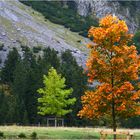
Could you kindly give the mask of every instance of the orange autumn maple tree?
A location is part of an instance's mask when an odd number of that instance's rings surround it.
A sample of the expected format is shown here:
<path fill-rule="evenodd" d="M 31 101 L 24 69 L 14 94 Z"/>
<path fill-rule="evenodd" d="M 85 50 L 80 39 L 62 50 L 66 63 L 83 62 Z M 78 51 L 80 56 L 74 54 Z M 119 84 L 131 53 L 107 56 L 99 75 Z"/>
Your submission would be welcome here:
<path fill-rule="evenodd" d="M 89 37 L 93 37 L 93 42 L 87 45 L 90 50 L 90 55 L 86 63 L 88 76 L 89 78 L 89 82 L 94 82 L 92 81 L 97 80 L 101 85 L 97 86 L 95 91 L 86 91 L 82 98 L 81 97 L 83 106 L 82 110 L 77 114 L 81 117 L 86 117 L 91 119 L 94 118 L 98 118 L 102 117 L 106 115 L 112 117 L 112 123 L 113 131 L 116 131 L 116 118 L 121 117 L 125 118 L 137 115 L 140 115 L 140 106 L 139 102 L 140 96 L 140 91 L 134 89 L 134 85 L 132 85 L 132 81 L 138 80 L 138 70 L 140 66 L 140 58 L 137 54 L 136 47 L 133 45 L 128 45 L 133 35 L 128 33 L 128 28 L 125 21 L 118 19 L 116 16 L 108 15 L 99 21 L 99 27 L 91 27 L 88 33 Z"/>

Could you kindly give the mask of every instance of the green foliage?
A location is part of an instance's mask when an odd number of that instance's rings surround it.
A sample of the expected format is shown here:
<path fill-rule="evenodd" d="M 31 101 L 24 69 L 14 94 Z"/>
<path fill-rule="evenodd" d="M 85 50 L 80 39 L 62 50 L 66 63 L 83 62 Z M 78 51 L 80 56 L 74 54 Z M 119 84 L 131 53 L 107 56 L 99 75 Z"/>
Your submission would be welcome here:
<path fill-rule="evenodd" d="M 36 132 L 32 132 L 30 136 L 31 136 L 32 139 L 37 139 L 37 133 Z"/>
<path fill-rule="evenodd" d="M 21 45 L 21 47 L 22 51 L 26 52 L 30 51 L 29 47 L 25 46 L 26 45 Z"/>
<path fill-rule="evenodd" d="M 36 46 L 38 47 L 33 47 L 33 53 L 39 53 L 37 52 L 41 51 L 41 46 Z"/>
<path fill-rule="evenodd" d="M 140 116 L 137 116 L 130 118 L 126 120 L 120 120 L 122 126 L 126 128 L 140 128 Z"/>
<path fill-rule="evenodd" d="M 7 123 L 11 123 L 16 120 L 15 113 L 16 115 L 16 102 L 17 104 L 16 100 L 11 92 L 11 90 L 9 86 L 8 85 L 0 84 L 0 124 L 3 124 L 7 122 Z"/>
<path fill-rule="evenodd" d="M 120 3 L 121 7 L 121 8 L 125 8 L 129 9 L 130 13 L 129 11 L 130 15 L 134 18 L 137 18 L 138 19 L 137 16 L 139 16 L 139 5 L 140 7 L 139 3 L 140 5 L 139 1 L 136 1 L 130 0 L 128 1 L 117 1 Z M 140 21 L 139 19 L 139 21 L 137 20 L 139 23 Z"/>
<path fill-rule="evenodd" d="M 68 88 L 71 87 L 73 88 L 73 91 L 71 97 L 75 97 L 77 99 L 76 103 L 72 106 L 73 110 L 73 112 L 72 112 L 65 117 L 65 120 L 68 122 L 67 125 L 77 125 L 75 126 L 83 125 L 87 124 L 87 121 L 78 117 L 77 116 L 78 111 L 80 110 L 82 106 L 81 103 L 81 97 L 84 93 L 84 92 L 87 88 L 87 77 L 83 72 L 83 68 L 79 66 L 78 65 L 75 58 L 74 58 L 69 50 L 65 51 L 67 52 L 63 52 L 61 58 L 62 62 L 61 67 L 61 71 L 62 75 L 66 78 L 66 84 Z"/>
<path fill-rule="evenodd" d="M 134 36 L 133 39 L 133 43 L 134 41 L 136 48 L 137 46 L 138 53 L 140 53 L 140 31 L 137 31 Z"/>
<path fill-rule="evenodd" d="M 8 57 L 7 55 L 7 60 L 5 62 L 4 67 L 1 72 L 1 79 L 3 83 L 9 83 L 13 82 L 13 77 L 14 79 L 13 74 L 13 73 L 15 69 L 15 67 L 17 63 L 20 59 L 20 57 L 16 48 L 13 48 L 13 50 L 9 52 Z"/>
<path fill-rule="evenodd" d="M 83 69 L 81 68 L 80 67 L 81 71 L 78 71 L 78 66 L 75 60 L 72 56 L 67 55 L 65 58 L 66 59 L 66 63 L 68 63 L 65 68 L 65 70 L 70 71 L 65 73 L 64 75 L 65 71 L 62 71 L 62 66 L 63 68 L 64 63 L 60 62 L 60 59 L 57 54 L 59 53 L 54 50 L 54 49 L 47 48 L 43 50 L 44 53 L 42 57 L 35 57 L 35 56 L 29 48 L 23 51 L 23 56 L 21 60 L 17 51 L 17 50 L 10 51 L 7 59 L 4 66 L 1 71 L 2 71 L 2 76 L 1 74 L 2 79 L 1 83 L 5 83 L 9 86 L 9 90 L 8 95 L 5 88 L 0 88 L 2 89 L 0 95 L 0 124 L 11 123 L 28 124 L 45 123 L 45 118 L 44 118 L 37 114 L 37 106 L 38 102 L 37 100 L 39 96 L 41 95 L 37 94 L 37 89 L 44 86 L 42 82 L 42 75 L 46 75 L 51 67 L 53 67 L 60 73 L 62 73 L 62 75 L 67 77 L 66 82 L 66 89 L 71 87 L 74 89 L 72 93 L 68 98 L 71 97 L 77 98 L 79 101 L 81 95 L 79 90 L 83 88 L 81 84 L 79 85 L 80 81 L 80 78 L 78 82 L 78 80 L 72 81 L 70 76 L 72 72 L 73 73 L 72 75 L 73 79 L 77 79 L 78 75 L 76 76 L 74 71 L 77 71 L 77 75 L 78 73 L 82 73 Z M 76 109 L 73 105 L 69 107 L 65 107 L 66 110 L 74 110 Z M 9 73 L 10 71 L 9 78 L 8 78 L 6 73 Z M 77 86 L 79 89 L 75 90 L 76 88 L 76 84 L 80 86 Z M 75 117 L 71 118 L 67 118 L 72 120 Z M 71 83 L 67 82 L 71 80 Z M 74 60 L 74 63 L 71 62 Z M 8 79 L 8 80 L 4 80 L 4 79 Z M 75 115 L 73 116 L 76 116 L 76 112 Z M 67 65 L 69 69 L 67 67 L 66 69 Z M 76 93 L 79 92 L 79 94 Z M 19 56 L 17 57 L 14 56 Z M 70 67 L 72 66 L 73 68 Z M 75 122 L 77 121 L 76 119 Z"/>
<path fill-rule="evenodd" d="M 129 7 L 133 6 L 136 7 L 136 1 L 133 1 L 129 0 L 131 1 L 118 1 L 122 6 Z"/>
<path fill-rule="evenodd" d="M 0 138 L 4 138 L 4 132 L 0 131 Z"/>
<path fill-rule="evenodd" d="M 50 49 L 49 47 L 45 49 L 44 48 L 43 62 L 47 64 L 49 67 L 50 69 L 51 66 L 55 68 L 56 69 L 58 69 L 60 66 L 60 60 L 57 55 L 59 53 L 53 49 Z"/>
<path fill-rule="evenodd" d="M 61 61 L 57 54 L 59 54 L 54 50 L 49 48 L 43 49 L 44 55 L 41 57 L 35 57 L 31 50 L 29 48 L 24 50 L 22 59 L 20 59 L 19 55 L 16 49 L 9 52 L 9 54 L 4 66 L 1 70 L 2 75 L 0 87 L 0 124 L 13 123 L 26 124 L 35 124 L 39 123 L 44 124 L 46 120 L 45 118 L 37 114 L 38 110 L 37 108 L 38 102 L 37 98 L 41 98 L 42 94 L 37 94 L 37 91 L 41 86 L 43 90 L 44 84 L 43 86 L 42 79 L 43 81 L 42 75 L 46 75 L 51 67 L 53 67 L 65 78 L 61 78 L 61 80 L 50 81 L 54 87 L 55 82 L 59 84 L 64 82 L 66 88 L 59 89 L 59 92 L 64 93 L 60 91 L 73 88 L 73 92 L 66 98 L 62 98 L 61 100 L 48 100 L 53 106 L 55 102 L 58 108 L 59 103 L 63 106 L 65 111 L 72 110 L 72 112 L 70 112 L 64 116 L 65 120 L 65 124 L 69 126 L 78 126 L 97 125 L 101 125 L 110 126 L 108 119 L 104 118 L 100 120 L 90 121 L 83 119 L 78 118 L 77 115 L 78 112 L 81 108 L 81 99 L 80 99 L 84 92 L 87 88 L 87 77 L 83 72 L 83 68 L 78 65 L 75 59 L 72 55 L 70 51 L 63 52 L 61 55 Z M 135 117 L 126 121 L 122 120 L 120 126 L 135 128 L 133 127 L 139 127 L 139 117 Z M 68 99 L 73 99 L 74 97 L 77 100 L 74 105 L 67 105 L 60 102 L 64 100 L 67 102 Z M 139 31 L 134 37 L 135 43 L 139 41 Z M 55 89 L 50 88 L 49 91 L 53 92 Z M 61 98 L 61 96 L 56 96 L 57 98 Z M 63 82 L 57 82 L 62 80 Z M 66 79 L 64 81 L 62 79 Z M 39 105 L 41 106 L 41 102 Z M 58 94 L 53 94 L 56 95 Z"/>
<path fill-rule="evenodd" d="M 17 136 L 20 138 L 26 138 L 26 135 L 23 133 L 21 133 Z"/>
<path fill-rule="evenodd" d="M 51 68 L 48 73 L 48 76 L 44 75 L 43 78 L 44 79 L 43 82 L 45 87 L 43 88 L 38 89 L 38 93 L 42 96 L 39 98 L 38 97 L 38 101 L 40 104 L 38 108 L 39 108 L 39 114 L 44 115 L 48 114 L 55 115 L 58 117 L 62 116 L 72 111 L 71 109 L 67 110 L 64 108 L 68 106 L 68 105 L 75 104 L 73 103 L 77 100 L 74 98 L 68 99 L 68 97 L 72 92 L 73 91 L 71 87 L 71 89 L 65 89 L 66 87 L 65 82 L 65 78 L 62 78 L 60 74 L 57 74 L 56 70 L 53 68 Z"/>
<path fill-rule="evenodd" d="M 0 42 L 0 51 L 3 50 L 4 44 L 5 43 Z"/>
<path fill-rule="evenodd" d="M 37 100 L 38 96 L 36 93 L 38 88 L 43 86 L 42 81 L 42 75 L 47 74 L 50 67 L 53 66 L 56 68 L 58 68 L 60 64 L 59 63 L 59 59 L 58 59 L 56 51 L 52 50 L 49 48 L 48 48 L 44 50 L 44 56 L 41 58 L 40 56 L 38 59 L 33 55 L 31 50 L 27 49 L 26 50 L 23 55 L 23 59 L 18 62 L 15 67 L 14 74 L 14 79 L 12 83 L 12 90 L 16 97 L 18 102 L 17 107 L 18 112 L 16 115 L 18 119 L 16 121 L 22 124 L 34 123 L 38 123 L 38 121 L 40 118 L 40 117 L 37 113 Z M 43 121 L 43 119 L 39 120 L 42 121 Z"/>
<path fill-rule="evenodd" d="M 36 98 L 37 98 L 33 92 L 35 92 L 36 88 L 34 87 L 37 85 L 33 84 L 36 82 L 36 79 L 34 79 L 35 71 L 34 72 L 35 67 L 37 67 L 36 61 L 34 57 L 31 53 L 32 52 L 25 52 L 24 55 L 24 59 L 23 59 L 18 63 L 17 64 L 15 68 L 14 75 L 14 80 L 12 84 L 12 89 L 14 93 L 17 97 L 18 98 L 18 102 L 20 102 L 18 105 L 19 115 L 18 113 L 19 122 L 23 124 L 27 124 L 29 120 L 30 123 L 36 122 L 35 121 L 37 118 L 37 103 Z"/>
<path fill-rule="evenodd" d="M 75 9 L 75 3 L 71 1 L 67 2 L 67 5 L 63 4 L 63 2 L 61 1 L 33 1 L 29 0 L 31 1 L 20 1 L 23 3 L 29 6 L 30 6 L 44 15 L 45 18 L 50 20 L 50 21 L 54 23 L 63 25 L 67 28 L 70 28 L 71 31 L 78 32 L 82 35 L 87 37 L 87 33 L 90 26 L 97 26 L 98 24 L 97 19 L 94 17 L 89 16 L 85 17 L 78 15 L 78 14 Z"/>

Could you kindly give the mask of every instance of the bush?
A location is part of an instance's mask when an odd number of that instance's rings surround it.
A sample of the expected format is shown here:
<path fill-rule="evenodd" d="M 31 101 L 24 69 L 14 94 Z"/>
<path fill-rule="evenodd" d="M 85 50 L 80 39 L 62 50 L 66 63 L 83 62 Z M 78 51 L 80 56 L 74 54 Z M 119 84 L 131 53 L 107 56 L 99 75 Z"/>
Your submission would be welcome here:
<path fill-rule="evenodd" d="M 140 40 L 139 42 L 140 38 L 140 31 L 137 31 L 134 36 L 133 38 L 133 42 L 134 42 L 137 48 L 139 55 L 140 53 Z"/>
<path fill-rule="evenodd" d="M 21 133 L 17 136 L 20 138 L 26 138 L 26 135 L 23 133 Z"/>
<path fill-rule="evenodd" d="M 36 139 L 37 137 L 37 133 L 36 132 L 32 132 L 30 136 L 31 136 L 32 139 Z"/>
<path fill-rule="evenodd" d="M 0 59 L 0 65 L 2 63 L 2 59 Z"/>
<path fill-rule="evenodd" d="M 0 138 L 4 138 L 4 132 L 1 132 L 0 130 Z"/>
<path fill-rule="evenodd" d="M 39 47 L 33 47 L 33 52 L 35 53 L 39 53 L 37 52 L 41 51 L 41 46 L 37 46 Z"/>
<path fill-rule="evenodd" d="M 3 50 L 4 44 L 0 42 L 0 51 Z"/>
<path fill-rule="evenodd" d="M 21 44 L 22 51 L 24 51 L 29 52 L 30 50 L 30 48 L 26 46 L 22 45 Z"/>

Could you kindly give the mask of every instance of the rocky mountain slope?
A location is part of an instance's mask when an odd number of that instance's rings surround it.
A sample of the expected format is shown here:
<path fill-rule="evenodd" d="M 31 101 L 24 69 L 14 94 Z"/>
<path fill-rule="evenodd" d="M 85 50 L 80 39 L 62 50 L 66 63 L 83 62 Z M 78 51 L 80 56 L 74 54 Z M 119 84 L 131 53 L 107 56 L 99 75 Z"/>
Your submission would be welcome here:
<path fill-rule="evenodd" d="M 140 25 L 140 19 L 139 15 L 140 11 L 140 1 L 109 1 L 97 0 L 99 1 L 91 0 L 74 0 L 77 8 L 78 13 L 81 15 L 85 16 L 89 15 L 93 15 L 99 18 L 100 18 L 106 15 L 107 14 L 113 14 L 126 21 L 128 26 L 130 30 L 130 32 L 135 32 L 136 30 Z"/>
<path fill-rule="evenodd" d="M 71 31 L 63 26 L 53 23 L 46 19 L 39 13 L 33 10 L 32 8 L 25 5 L 18 1 L 19 0 L 9 1 L 1 0 L 0 3 L 0 46 L 5 46 L 0 49 L 0 58 L 1 62 L 0 66 L 2 66 L 10 49 L 15 46 L 19 51 L 22 56 L 22 50 L 21 46 L 28 46 L 31 48 L 39 46 L 43 49 L 43 47 L 49 47 L 53 48 L 59 52 L 66 51 L 64 50 L 70 49 L 73 54 L 76 58 L 78 63 L 83 66 L 85 65 L 85 61 L 87 57 L 88 52 L 85 46 L 89 40 L 81 36 L 77 33 Z M 128 7 L 123 5 L 118 1 L 104 1 L 98 0 L 100 1 L 88 0 L 74 0 L 70 2 L 61 0 L 65 6 L 72 3 L 71 8 L 76 8 L 78 13 L 83 16 L 87 16 L 88 15 L 93 16 L 99 18 L 104 16 L 107 14 L 114 14 L 118 16 L 122 19 L 126 20 L 127 23 L 131 32 L 135 32 L 139 27 L 140 19 L 139 15 L 140 9 L 140 2 L 135 3 L 135 6 L 131 6 L 131 2 Z M 38 53 L 42 54 L 42 50 Z"/>
<path fill-rule="evenodd" d="M 28 46 L 32 48 L 35 46 L 48 47 L 49 47 L 53 48 L 59 52 L 64 51 L 68 49 L 71 50 L 71 51 L 76 58 L 78 63 L 81 65 L 84 65 L 86 59 L 87 51 L 85 46 L 88 40 L 84 37 L 80 36 L 76 33 L 70 31 L 62 26 L 55 24 L 51 23 L 49 20 L 45 20 L 43 16 L 29 7 L 26 6 L 16 0 L 14 1 L 6 1 L 2 0 L 4 1 L 0 1 L 0 44 L 5 46 L 1 49 L 0 54 L 0 58 L 2 62 L 1 65 L 2 65 L 9 51 L 12 47 L 16 47 L 19 51 L 22 56 L 22 50 L 20 46 Z"/>

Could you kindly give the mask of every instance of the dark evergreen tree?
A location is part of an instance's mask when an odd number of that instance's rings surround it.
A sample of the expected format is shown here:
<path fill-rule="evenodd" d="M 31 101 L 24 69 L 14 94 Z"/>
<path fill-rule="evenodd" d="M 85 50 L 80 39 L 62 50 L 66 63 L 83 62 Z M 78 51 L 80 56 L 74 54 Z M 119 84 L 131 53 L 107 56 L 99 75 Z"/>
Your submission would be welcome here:
<path fill-rule="evenodd" d="M 60 61 L 57 54 L 59 53 L 53 49 L 50 49 L 49 47 L 45 49 L 44 48 L 44 53 L 43 60 L 44 62 L 52 67 L 55 67 L 53 68 L 58 69 L 60 65 Z"/>
<path fill-rule="evenodd" d="M 13 92 L 14 92 L 18 99 L 21 104 L 20 103 L 18 107 L 19 109 L 19 118 L 21 118 L 19 122 L 24 124 L 28 122 L 31 123 L 35 123 L 37 118 L 37 108 L 36 110 L 37 103 L 36 105 L 37 101 L 35 91 L 37 90 L 35 87 L 36 82 L 35 77 L 34 70 L 37 66 L 36 61 L 34 57 L 31 52 L 32 51 L 25 51 L 23 60 L 17 64 L 14 74 L 13 88 Z"/>
<path fill-rule="evenodd" d="M 0 124 L 5 124 L 10 123 L 10 124 L 16 121 L 17 118 L 15 117 L 16 111 L 16 105 L 17 103 L 15 98 L 11 91 L 9 86 L 4 84 L 1 84 L 0 87 Z"/>
<path fill-rule="evenodd" d="M 38 88 L 43 86 L 42 83 L 43 75 L 47 73 L 50 67 L 52 66 L 58 69 L 60 64 L 57 55 L 56 51 L 52 50 L 49 48 L 48 48 L 44 50 L 44 54 L 43 57 L 39 57 L 37 61 L 36 58 L 33 54 L 29 49 L 24 51 L 23 59 L 18 63 L 17 64 L 14 73 L 14 78 L 12 86 L 13 90 L 14 93 L 20 103 L 18 106 L 19 113 L 17 114 L 19 119 L 19 122 L 23 124 L 27 123 L 28 121 L 30 124 L 34 123 L 34 124 L 39 122 L 40 120 L 41 122 L 39 115 L 37 115 L 37 100 L 38 96 L 37 91 Z"/>
<path fill-rule="evenodd" d="M 140 30 L 136 32 L 133 38 L 133 42 L 134 42 L 137 48 L 138 53 L 140 54 Z"/>
<path fill-rule="evenodd" d="M 80 125 L 84 124 L 85 122 L 86 121 L 82 120 L 78 117 L 77 116 L 78 111 L 81 109 L 81 96 L 82 96 L 84 92 L 87 87 L 87 78 L 85 74 L 83 72 L 83 68 L 79 66 L 78 65 L 75 59 L 72 55 L 70 51 L 65 51 L 67 52 L 62 53 L 62 60 L 61 71 L 62 75 L 66 78 L 66 85 L 68 85 L 68 89 L 70 87 L 74 88 L 73 89 L 72 97 L 75 97 L 77 101 L 76 102 L 74 106 L 72 106 L 72 110 L 74 111 L 66 116 L 67 124 L 72 126 L 75 125 L 79 126 Z"/>
<path fill-rule="evenodd" d="M 16 65 L 16 67 L 14 73 L 14 79 L 12 85 L 12 90 L 14 94 L 17 99 L 17 109 L 18 113 L 16 114 L 17 116 L 17 122 L 21 124 L 25 123 L 23 121 L 24 112 L 25 113 L 27 111 L 25 105 L 25 103 L 26 95 L 25 95 L 27 87 L 27 79 L 26 81 L 27 76 L 25 75 L 27 75 L 27 71 L 25 67 L 27 65 L 24 65 L 22 61 L 20 62 Z M 28 119 L 27 117 L 26 119 Z M 25 121 L 25 118 L 24 119 Z"/>
<path fill-rule="evenodd" d="M 4 66 L 1 71 L 1 81 L 4 83 L 9 83 L 13 82 L 13 75 L 15 68 L 16 64 L 20 59 L 20 54 L 19 56 L 18 52 L 16 48 L 13 48 L 13 50 L 9 52 L 8 57 L 7 55 L 7 60 L 5 62 Z"/>
<path fill-rule="evenodd" d="M 48 48 L 44 49 L 44 55 L 40 57 L 35 57 L 30 49 L 29 48 L 24 50 L 24 54 L 21 60 L 20 57 L 16 49 L 14 49 L 9 53 L 7 61 L 5 63 L 4 68 L 2 68 L 2 82 L 4 83 L 8 83 L 11 91 L 11 95 L 10 96 L 6 96 L 1 91 L 0 98 L 0 112 L 0 123 L 10 123 L 29 124 L 44 123 L 45 117 L 44 118 L 38 115 L 37 112 L 37 99 L 39 95 L 37 93 L 37 89 L 41 87 L 43 87 L 42 81 L 43 79 L 43 75 L 48 73 L 48 70 L 52 67 L 53 67 L 60 73 L 62 73 L 62 76 L 66 77 L 66 82 L 67 88 L 73 87 L 73 92 L 70 98 L 76 97 L 77 101 L 74 106 L 70 106 L 70 108 L 74 111 L 66 116 L 67 125 L 80 125 L 85 122 L 77 117 L 77 113 L 81 108 L 81 103 L 80 98 L 83 93 L 87 85 L 86 80 L 87 82 L 86 77 L 83 73 L 83 71 L 82 67 L 79 67 L 75 59 L 71 54 L 70 51 L 65 51 L 67 52 L 62 53 L 61 62 L 56 51 L 53 49 Z M 7 78 L 6 75 L 7 73 L 10 73 Z"/>

